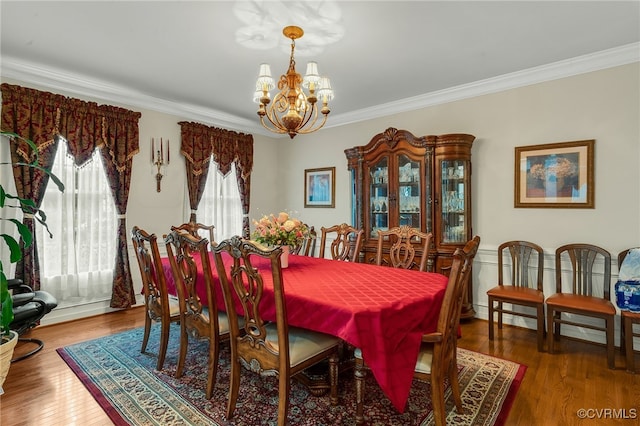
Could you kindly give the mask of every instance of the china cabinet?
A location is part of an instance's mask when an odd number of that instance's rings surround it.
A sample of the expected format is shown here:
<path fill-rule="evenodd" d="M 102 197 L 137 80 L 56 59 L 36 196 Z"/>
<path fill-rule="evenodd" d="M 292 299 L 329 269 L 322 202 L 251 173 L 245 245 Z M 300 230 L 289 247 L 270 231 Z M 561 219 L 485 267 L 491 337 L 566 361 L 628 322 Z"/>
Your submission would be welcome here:
<path fill-rule="evenodd" d="M 418 137 L 406 130 L 390 128 L 374 136 L 368 144 L 345 150 L 351 182 L 352 212 L 352 223 L 365 231 L 361 262 L 375 263 L 376 259 L 378 231 L 402 225 L 419 228 L 422 232 L 433 232 L 433 245 L 429 253 L 428 270 L 448 274 L 455 249 L 463 246 L 472 236 L 471 185 L 471 148 L 475 137 L 467 134 L 430 135 Z M 462 314 L 464 318 L 474 317 L 475 313 L 472 306 L 472 289 L 470 285 Z M 415 250 L 421 258 L 422 252 L 416 241 Z M 388 245 L 383 250 L 386 256 Z"/>

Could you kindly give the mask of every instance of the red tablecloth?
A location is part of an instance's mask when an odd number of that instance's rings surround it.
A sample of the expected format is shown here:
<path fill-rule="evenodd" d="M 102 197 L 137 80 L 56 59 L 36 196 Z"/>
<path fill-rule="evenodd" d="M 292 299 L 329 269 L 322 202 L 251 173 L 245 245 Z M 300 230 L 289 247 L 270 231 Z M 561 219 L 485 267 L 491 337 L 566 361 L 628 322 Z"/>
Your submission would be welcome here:
<path fill-rule="evenodd" d="M 288 315 L 290 325 L 306 328 L 340 337 L 350 344 L 361 349 L 363 357 L 382 389 L 398 411 L 403 412 L 409 393 L 422 334 L 435 331 L 439 313 L 448 279 L 441 274 L 412 271 L 387 267 L 339 261 L 302 256 L 290 255 L 288 268 L 283 269 L 283 275 Z M 175 285 L 168 260 L 164 258 L 165 271 L 170 291 L 175 290 Z M 264 313 L 266 318 L 275 318 L 275 306 L 272 302 Z M 224 308 L 221 290 L 217 285 L 217 302 L 220 308 Z M 202 300 L 206 300 L 205 288 L 199 288 L 198 292 Z M 270 277 L 265 276 L 265 287 L 270 288 Z M 212 260 L 214 280 L 218 282 L 214 264 Z"/>

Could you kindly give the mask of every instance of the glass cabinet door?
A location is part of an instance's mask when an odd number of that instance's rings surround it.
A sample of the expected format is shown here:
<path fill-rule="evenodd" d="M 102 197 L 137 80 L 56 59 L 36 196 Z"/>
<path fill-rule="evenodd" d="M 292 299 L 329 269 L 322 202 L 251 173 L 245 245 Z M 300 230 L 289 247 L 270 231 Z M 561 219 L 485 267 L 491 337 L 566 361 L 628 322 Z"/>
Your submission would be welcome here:
<path fill-rule="evenodd" d="M 466 242 L 467 230 L 467 219 L 466 214 L 467 200 L 466 196 L 468 192 L 466 175 L 468 174 L 467 166 L 467 162 L 462 160 L 443 160 L 441 163 L 441 175 L 442 179 L 441 198 L 441 212 L 442 216 L 441 221 L 441 242 L 459 244 Z"/>
<path fill-rule="evenodd" d="M 369 212 L 370 233 L 369 238 L 378 239 L 378 230 L 387 230 L 389 227 L 389 190 L 388 157 L 384 157 L 369 168 L 370 174 L 369 201 L 370 207 Z"/>
<path fill-rule="evenodd" d="M 421 229 L 421 217 L 422 212 L 420 194 L 421 196 L 420 163 L 411 159 L 405 155 L 398 155 L 398 169 L 397 173 L 398 179 L 398 197 L 399 225 L 406 225 L 413 228 Z"/>

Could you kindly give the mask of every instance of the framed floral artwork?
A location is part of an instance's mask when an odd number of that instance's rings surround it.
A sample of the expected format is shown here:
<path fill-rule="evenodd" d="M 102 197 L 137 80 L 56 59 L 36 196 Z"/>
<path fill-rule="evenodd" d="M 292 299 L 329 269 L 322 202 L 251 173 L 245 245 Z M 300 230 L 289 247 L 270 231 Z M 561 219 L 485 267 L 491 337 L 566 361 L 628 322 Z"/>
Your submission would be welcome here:
<path fill-rule="evenodd" d="M 595 208 L 594 192 L 594 148 L 595 140 L 576 141 L 517 147 L 515 149 L 515 208 L 528 207 L 539 208 L 543 207 L 556 208 Z"/>
<path fill-rule="evenodd" d="M 304 207 L 320 207 L 335 208 L 335 167 L 329 167 L 327 168 L 305 169 L 305 177 L 304 192 L 305 200 Z"/>

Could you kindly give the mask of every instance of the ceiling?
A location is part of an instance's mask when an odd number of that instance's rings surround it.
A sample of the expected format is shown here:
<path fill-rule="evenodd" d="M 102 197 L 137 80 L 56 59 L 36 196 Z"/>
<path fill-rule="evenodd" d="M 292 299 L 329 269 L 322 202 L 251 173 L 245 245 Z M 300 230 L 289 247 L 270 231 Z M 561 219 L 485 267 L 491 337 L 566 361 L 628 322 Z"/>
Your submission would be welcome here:
<path fill-rule="evenodd" d="M 566 73 L 586 62 L 585 58 L 602 58 L 603 52 L 614 52 L 614 63 L 637 62 L 640 48 L 640 1 L 468 1 L 235 1 L 105 1 L 5 1 L 0 2 L 2 76 L 61 91 L 179 115 L 210 124 L 242 131 L 262 133 L 252 99 L 259 63 L 268 62 L 276 78 L 287 70 L 290 41 L 282 35 L 282 27 L 293 24 L 303 27 L 306 35 L 296 42 L 297 72 L 304 73 L 307 60 L 317 60 L 321 73 L 330 76 L 335 93 L 327 126 L 338 125 L 451 99 L 444 96 L 489 86 L 497 81 L 535 81 L 534 75 L 547 75 L 561 64 Z M 606 59 L 599 67 L 610 66 Z"/>

